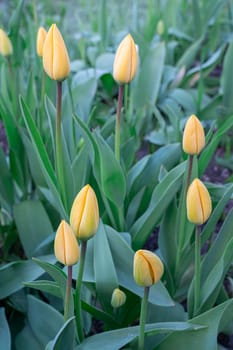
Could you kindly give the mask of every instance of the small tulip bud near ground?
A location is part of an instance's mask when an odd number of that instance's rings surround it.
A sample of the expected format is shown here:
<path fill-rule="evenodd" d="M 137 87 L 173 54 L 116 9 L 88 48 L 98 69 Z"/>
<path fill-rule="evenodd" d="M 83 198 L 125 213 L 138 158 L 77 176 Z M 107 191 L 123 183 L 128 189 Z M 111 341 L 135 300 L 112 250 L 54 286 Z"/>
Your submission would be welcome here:
<path fill-rule="evenodd" d="M 120 84 L 126 84 L 132 81 L 136 74 L 138 65 L 138 57 L 137 48 L 131 35 L 129 33 L 121 42 L 117 49 L 114 61 L 113 68 L 113 76 L 116 82 Z"/>
<path fill-rule="evenodd" d="M 125 293 L 118 288 L 117 288 L 115 289 L 114 290 L 112 294 L 111 303 L 111 304 L 113 308 L 117 308 L 120 307 L 125 304 L 126 298 L 126 297 Z"/>
<path fill-rule="evenodd" d="M 12 43 L 7 35 L 4 30 L 0 29 L 0 54 L 3 56 L 8 56 L 12 55 L 13 51 Z"/>
<path fill-rule="evenodd" d="M 43 65 L 44 69 L 51 79 L 58 81 L 62 81 L 67 78 L 70 72 L 70 63 L 68 54 L 65 43 L 59 30 L 56 25 L 57 24 L 52 24 L 46 36 L 43 48 Z"/>
<path fill-rule="evenodd" d="M 59 261 L 63 264 L 69 266 L 76 264 L 79 259 L 79 248 L 77 240 L 70 225 L 68 224 L 63 220 L 62 220 L 57 230 L 54 243 L 54 249 L 55 255 L 58 261 Z"/>
<path fill-rule="evenodd" d="M 41 26 L 38 30 L 37 35 L 37 55 L 40 57 L 44 56 L 43 55 L 43 48 L 46 36 L 47 36 L 47 31 L 42 27 Z"/>
<path fill-rule="evenodd" d="M 212 209 L 212 205 L 210 196 L 208 191 L 204 184 L 198 179 L 196 177 L 190 185 L 187 192 L 186 202 L 187 210 L 187 216 L 189 221 L 197 225 L 201 225 L 207 221 L 211 213 Z"/>
<path fill-rule="evenodd" d="M 76 197 L 74 201 L 71 209 L 70 218 L 70 222 L 73 229 L 78 239 L 87 240 L 94 236 L 97 231 L 99 223 L 99 212 L 97 199 L 94 191 L 90 185 L 85 185 L 81 190 Z"/>
<path fill-rule="evenodd" d="M 201 123 L 198 118 L 194 115 L 191 115 L 187 121 L 185 127 L 183 135 L 183 149 L 187 154 L 194 155 L 198 155 L 204 147 L 205 145 L 205 136 L 203 127 Z"/>
<path fill-rule="evenodd" d="M 158 282 L 161 278 L 163 274 L 164 269 L 163 264 L 158 256 L 150 251 L 146 250 L 139 250 L 135 253 L 134 258 L 134 278 L 137 284 L 144 287 L 148 287 Z"/>

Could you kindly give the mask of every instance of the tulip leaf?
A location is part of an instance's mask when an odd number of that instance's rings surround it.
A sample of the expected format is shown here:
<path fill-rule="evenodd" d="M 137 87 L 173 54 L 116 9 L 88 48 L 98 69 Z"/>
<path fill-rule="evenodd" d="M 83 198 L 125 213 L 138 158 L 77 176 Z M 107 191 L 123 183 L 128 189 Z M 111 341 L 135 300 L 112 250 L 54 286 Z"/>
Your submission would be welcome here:
<path fill-rule="evenodd" d="M 73 317 L 69 319 L 68 319 L 64 325 L 61 328 L 55 337 L 53 341 L 49 341 L 51 342 L 47 345 L 45 350 L 70 350 L 74 349 L 75 337 L 75 318 Z"/>
<path fill-rule="evenodd" d="M 156 350 L 175 350 L 177 349 L 182 350 L 186 350 L 188 345 L 189 350 L 195 350 L 201 345 L 202 349 L 218 350 L 217 339 L 218 333 L 222 331 L 224 327 L 232 321 L 233 307 L 233 300 L 230 300 L 196 317 L 189 321 L 190 324 L 198 324 L 204 326 L 205 328 L 195 330 L 185 331 L 168 335 L 156 348 Z"/>
<path fill-rule="evenodd" d="M 23 288 L 23 282 L 30 281 L 34 280 L 41 276 L 44 271 L 31 260 L 27 260 L 25 261 L 17 261 L 6 264 L 0 267 L 0 278 L 1 282 L 0 295 L 0 299 L 3 299 L 14 293 L 22 288 Z M 42 257 L 44 261 L 54 262 L 56 258 L 52 255 Z"/>
<path fill-rule="evenodd" d="M 59 331 L 63 326 L 64 320 L 62 315 L 55 309 L 47 303 L 43 302 L 31 295 L 28 295 L 28 324 L 32 333 L 32 335 L 37 342 L 41 349 L 45 349 L 45 348 L 49 341 L 53 340 L 56 336 Z M 21 337 L 25 336 L 23 333 Z M 24 330 L 21 332 L 24 333 Z"/>
<path fill-rule="evenodd" d="M 158 181 L 158 177 L 160 170 L 162 164 L 168 171 L 174 167 L 178 162 L 181 155 L 181 151 L 180 144 L 176 143 L 162 147 L 154 153 L 152 155 L 148 155 L 144 157 L 133 166 L 130 170 L 128 174 L 127 183 L 127 191 L 130 197 L 133 196 L 130 194 L 137 194 L 142 187 L 147 186 L 154 186 Z"/>
<path fill-rule="evenodd" d="M 113 290 L 118 287 L 118 281 L 112 256 L 108 241 L 105 227 L 100 220 L 99 228 L 96 235 L 94 237 L 94 266 L 95 280 L 97 292 L 100 300 L 103 306 L 105 306 L 106 310 L 111 309 L 111 298 Z"/>
<path fill-rule="evenodd" d="M 35 201 L 29 200 L 27 201 L 22 201 L 18 204 L 14 206 L 14 215 L 20 239 L 27 257 L 30 258 L 34 255 L 38 245 L 48 237 L 53 231 L 53 229 L 47 214 L 43 206 L 40 201 Z M 39 220 L 40 224 L 39 226 L 35 223 Z M 49 253 L 45 251 L 43 254 Z"/>
<path fill-rule="evenodd" d="M 233 125 L 233 115 L 230 115 L 225 121 L 218 129 L 214 134 L 212 138 L 202 152 L 200 156 L 198 164 L 199 166 L 199 176 L 201 176 L 204 172 L 209 163 L 212 158 L 217 147 L 222 138 Z"/>
<path fill-rule="evenodd" d="M 0 149 L 0 167 L 1 171 L 0 184 L 0 196 L 7 204 L 12 206 L 14 201 L 14 189 L 12 175 L 9 170 L 5 155 L 1 147 Z"/>
<path fill-rule="evenodd" d="M 164 212 L 173 199 L 179 189 L 182 182 L 182 178 L 185 170 L 186 163 L 184 162 L 173 169 L 172 169 L 154 189 L 150 203 L 147 209 L 141 217 L 139 217 L 130 230 L 132 237 L 132 242 L 134 249 L 140 249 L 144 244 L 161 217 Z"/>
<path fill-rule="evenodd" d="M 232 40 L 229 45 L 226 52 L 223 64 L 223 69 L 221 77 L 221 81 L 223 96 L 223 105 L 226 109 L 227 114 L 228 113 L 232 113 L 233 111 L 233 82 L 231 78 L 231 65 L 233 58 L 233 40 Z"/>
<path fill-rule="evenodd" d="M 124 199 L 126 191 L 126 184 L 124 175 L 119 163 L 116 159 L 114 153 L 108 145 L 103 139 L 100 134 L 95 134 L 95 139 L 97 143 L 99 151 L 100 161 L 100 167 L 101 185 L 105 195 L 109 199 L 118 206 L 122 206 Z"/>
<path fill-rule="evenodd" d="M 139 326 L 134 326 L 106 332 L 92 336 L 84 340 L 77 348 L 77 350 L 86 350 L 91 349 L 95 347 L 102 350 L 119 350 L 127 344 L 131 342 L 138 337 L 139 331 Z M 157 334 L 165 334 L 174 333 L 179 335 L 181 331 L 186 332 L 195 332 L 204 327 L 197 325 L 193 325 L 186 322 L 165 322 L 163 323 L 157 323 L 147 324 L 145 327 L 145 333 L 149 336 Z"/>
<path fill-rule="evenodd" d="M 1 345 L 2 349 L 7 350 L 11 350 L 11 336 L 7 320 L 5 316 L 5 312 L 4 308 L 0 308 L 0 333 Z"/>
<path fill-rule="evenodd" d="M 45 280 L 38 280 L 40 281 L 28 282 L 24 283 L 24 286 L 38 290 L 42 291 L 43 292 L 48 293 L 55 296 L 59 298 L 62 298 L 62 295 L 61 290 L 57 282 Z"/>
<path fill-rule="evenodd" d="M 150 107 L 154 105 L 157 99 L 158 94 L 165 62 L 165 47 L 164 43 L 160 43 L 155 46 L 151 47 L 148 51 L 146 56 L 143 61 L 138 75 L 135 80 L 134 84 L 132 85 L 133 93 L 134 105 L 136 110 Z"/>

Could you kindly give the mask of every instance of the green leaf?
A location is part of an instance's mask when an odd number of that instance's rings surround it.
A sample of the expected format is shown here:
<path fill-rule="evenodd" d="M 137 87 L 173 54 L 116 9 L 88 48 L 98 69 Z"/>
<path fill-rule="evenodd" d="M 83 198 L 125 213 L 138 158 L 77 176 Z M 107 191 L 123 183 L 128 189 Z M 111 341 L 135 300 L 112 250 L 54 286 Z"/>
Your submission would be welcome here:
<path fill-rule="evenodd" d="M 1 147 L 0 149 L 0 167 L 1 171 L 0 184 L 0 197 L 2 197 L 6 202 L 9 206 L 12 206 L 14 201 L 14 189 L 12 175 L 9 170 L 5 155 Z"/>
<path fill-rule="evenodd" d="M 100 220 L 99 228 L 97 233 L 94 237 L 94 269 L 97 293 L 103 306 L 108 310 L 109 308 L 111 311 L 111 298 L 113 290 L 118 287 L 118 280 L 109 244 L 107 237 L 106 228 Z"/>
<path fill-rule="evenodd" d="M 95 134 L 95 139 L 98 147 L 100 160 L 100 181 L 102 189 L 107 198 L 111 200 L 115 204 L 118 206 L 122 206 L 123 204 L 126 191 L 126 183 L 124 175 L 119 163 L 116 159 L 114 154 L 106 142 L 101 136 L 100 134 Z"/>
<path fill-rule="evenodd" d="M 48 342 L 54 338 L 62 327 L 64 322 L 63 316 L 56 310 L 48 304 L 36 298 L 29 294 L 28 299 L 28 322 L 31 328 L 39 343 L 45 348 Z"/>
<path fill-rule="evenodd" d="M 84 340 L 77 348 L 77 350 L 88 350 L 93 348 L 97 348 L 103 350 L 119 350 L 127 344 L 137 338 L 139 333 L 139 326 L 124 328 L 95 335 Z M 171 322 L 165 323 L 158 323 L 150 324 L 146 325 L 145 329 L 145 333 L 149 335 L 162 334 L 168 334 L 174 332 L 180 334 L 181 331 L 192 331 L 194 332 L 200 328 L 199 326 L 195 325 L 191 325 L 185 322 Z"/>
<path fill-rule="evenodd" d="M 201 38 L 197 40 L 190 46 L 188 48 L 181 57 L 177 63 L 177 67 L 181 69 L 184 65 L 185 68 L 189 68 L 193 63 L 198 52 L 203 42 L 204 37 L 202 36 Z"/>
<path fill-rule="evenodd" d="M 224 326 L 229 323 L 233 320 L 233 299 L 220 305 L 197 317 L 196 317 L 189 321 L 190 324 L 198 324 L 203 326 L 206 328 L 181 332 L 172 334 L 167 337 L 161 344 L 156 347 L 156 350 L 178 350 L 187 350 L 187 343 L 189 350 L 197 350 L 201 344 L 201 349 L 207 349 L 216 350 L 218 349 L 217 342 L 217 337 L 218 333 L 222 331 Z"/>
<path fill-rule="evenodd" d="M 4 265 L 0 267 L 0 278 L 1 282 L 0 295 L 0 300 L 5 298 L 24 287 L 22 282 L 31 281 L 37 279 L 44 271 L 31 260 L 26 261 L 17 261 Z M 53 255 L 43 256 L 43 259 L 52 262 L 56 261 Z"/>
<path fill-rule="evenodd" d="M 5 316 L 5 312 L 4 308 L 0 308 L 0 333 L 1 345 L 2 349 L 7 350 L 11 350 L 11 337 L 9 328 L 8 323 Z"/>
<path fill-rule="evenodd" d="M 233 57 L 233 41 L 231 41 L 226 52 L 223 64 L 223 68 L 221 78 L 221 84 L 223 95 L 223 105 L 226 109 L 227 114 L 228 113 L 232 113 L 233 111 L 233 82 L 231 78 L 231 68 Z"/>
<path fill-rule="evenodd" d="M 64 325 L 61 328 L 57 334 L 54 340 L 47 345 L 46 350 L 71 350 L 74 348 L 75 334 L 75 318 L 73 317 L 69 319 L 68 319 Z"/>
<path fill-rule="evenodd" d="M 164 43 L 160 43 L 155 46 L 149 49 L 146 56 L 143 61 L 139 74 L 132 86 L 132 90 L 135 110 L 140 109 L 147 107 L 150 107 L 154 105 L 157 99 L 158 94 L 161 80 L 164 67 L 165 55 L 165 47 Z"/>
<path fill-rule="evenodd" d="M 45 280 L 40 280 L 38 281 L 22 283 L 24 284 L 24 286 L 38 290 L 42 291 L 43 292 L 48 293 L 55 296 L 59 298 L 62 298 L 62 295 L 61 290 L 59 286 L 56 282 Z"/>
<path fill-rule="evenodd" d="M 14 216 L 17 228 L 20 238 L 22 244 L 25 252 L 28 258 L 30 258 L 34 255 L 38 245 L 48 237 L 53 231 L 53 229 L 48 216 L 41 202 L 37 201 L 27 200 L 29 201 L 22 201 L 18 204 L 14 206 Z M 40 221 L 40 225 L 36 224 Z M 45 251 L 43 254 L 49 253 Z"/>
<path fill-rule="evenodd" d="M 147 209 L 141 217 L 135 222 L 130 231 L 132 235 L 132 242 L 134 249 L 140 249 L 146 241 L 149 236 L 168 206 L 171 202 L 179 189 L 182 182 L 182 179 L 185 168 L 185 162 L 172 169 L 164 178 L 155 188 L 149 205 Z"/>

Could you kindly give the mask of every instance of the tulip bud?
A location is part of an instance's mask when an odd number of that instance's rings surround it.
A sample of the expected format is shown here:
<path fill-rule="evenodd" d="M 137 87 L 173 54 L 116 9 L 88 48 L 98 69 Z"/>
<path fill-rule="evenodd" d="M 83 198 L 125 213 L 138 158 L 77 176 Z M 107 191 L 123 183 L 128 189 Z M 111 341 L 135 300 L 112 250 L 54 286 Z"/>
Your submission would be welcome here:
<path fill-rule="evenodd" d="M 85 185 L 82 189 L 77 195 L 74 201 L 71 209 L 70 218 L 70 222 L 73 229 L 77 237 L 82 240 L 87 240 L 93 236 L 94 236 L 98 228 L 99 220 L 99 212 L 97 199 L 94 191 L 90 185 Z"/>
<path fill-rule="evenodd" d="M 37 35 L 37 55 L 40 57 L 44 56 L 43 55 L 43 48 L 45 40 L 47 33 L 47 31 L 42 27 L 41 26 L 38 30 Z"/>
<path fill-rule="evenodd" d="M 59 30 L 56 25 L 57 24 L 52 24 L 46 36 L 43 48 L 43 66 L 45 71 L 51 79 L 58 81 L 62 81 L 69 76 L 70 69 L 70 65 L 69 58 L 65 44 L 61 34 Z"/>
<path fill-rule="evenodd" d="M 133 272 L 136 283 L 140 286 L 148 287 L 156 283 L 160 280 L 164 270 L 163 264 L 158 256 L 150 251 L 141 249 L 136 252 L 134 256 L 134 270 Z"/>
<path fill-rule="evenodd" d="M 121 42 L 119 46 L 118 47 L 115 57 L 113 67 L 113 76 L 115 80 L 116 81 L 120 84 L 124 84 L 128 83 L 132 81 L 136 74 L 138 65 L 138 55 L 136 46 L 132 37 L 129 33 Z"/>
<path fill-rule="evenodd" d="M 157 24 L 157 31 L 158 35 L 162 36 L 164 32 L 164 22 L 161 20 L 159 20 Z"/>
<path fill-rule="evenodd" d="M 111 304 L 113 308 L 117 308 L 122 306 L 125 302 L 126 301 L 126 297 L 125 293 L 118 288 L 117 288 L 115 289 L 114 290 L 112 294 L 111 303 Z"/>
<path fill-rule="evenodd" d="M 198 155 L 204 147 L 205 145 L 205 136 L 203 127 L 201 123 L 198 118 L 194 115 L 191 115 L 187 121 L 185 127 L 183 135 L 183 149 L 187 154 L 194 155 Z"/>
<path fill-rule="evenodd" d="M 197 178 L 193 180 L 193 181 L 190 185 L 187 192 L 186 202 L 187 212 L 187 216 L 189 221 L 197 225 L 201 225 L 207 221 L 211 213 L 212 209 L 212 205 L 210 196 L 208 191 L 204 184 Z"/>
<path fill-rule="evenodd" d="M 55 255 L 58 261 L 59 261 L 63 264 L 69 266 L 74 265 L 79 259 L 79 248 L 77 240 L 70 225 L 63 220 L 62 220 L 57 230 L 54 243 L 54 249 Z"/>
<path fill-rule="evenodd" d="M 12 43 L 7 35 L 4 31 L 5 30 L 0 29 L 0 54 L 3 56 L 8 56 L 12 55 L 13 51 Z"/>

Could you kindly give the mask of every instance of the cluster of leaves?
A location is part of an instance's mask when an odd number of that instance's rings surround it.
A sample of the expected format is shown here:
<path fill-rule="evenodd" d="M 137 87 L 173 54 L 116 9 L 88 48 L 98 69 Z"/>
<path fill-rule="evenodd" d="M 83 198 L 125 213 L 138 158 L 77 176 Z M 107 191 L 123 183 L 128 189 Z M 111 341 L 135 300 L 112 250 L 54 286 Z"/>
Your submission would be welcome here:
<path fill-rule="evenodd" d="M 181 148 L 182 131 L 185 120 L 191 114 L 197 114 L 207 131 L 207 145 L 199 159 L 194 161 L 193 176 L 202 176 L 220 143 L 231 149 L 230 141 L 226 138 L 233 124 L 233 82 L 231 78 L 231 63 L 233 59 L 233 43 L 231 35 L 233 24 L 233 7 L 231 1 L 192 1 L 192 6 L 185 0 L 157 1 L 157 7 L 149 0 L 143 12 L 138 1 L 132 7 L 133 18 L 129 28 L 139 48 L 140 64 L 137 76 L 125 92 L 121 136 L 121 163 L 117 162 L 113 153 L 117 86 L 112 77 L 112 67 L 115 48 L 123 33 L 111 32 L 111 26 L 118 27 L 109 13 L 107 1 L 101 1 L 98 22 L 92 17 L 88 34 L 84 31 L 77 37 L 75 28 L 67 31 L 67 46 L 70 53 L 72 74 L 64 85 L 62 123 L 66 197 L 65 205 L 59 189 L 55 166 L 55 110 L 54 82 L 44 77 L 40 59 L 36 56 L 35 43 L 39 20 L 35 14 L 39 5 L 33 7 L 21 0 L 7 23 L 14 50 L 11 72 L 4 57 L 0 61 L 0 117 L 5 129 L 8 145 L 7 153 L 0 149 L 0 230 L 1 236 L 0 297 L 2 304 L 0 311 L 0 339 L 4 349 L 75 349 L 119 349 L 123 347 L 134 348 L 139 326 L 132 326 L 138 321 L 143 290 L 135 284 L 132 276 L 134 251 L 145 246 L 156 228 L 160 235 L 155 246 L 165 265 L 164 280 L 151 289 L 149 298 L 150 306 L 146 329 L 146 349 L 186 349 L 187 345 L 193 350 L 201 343 L 203 349 L 217 349 L 217 336 L 220 331 L 231 332 L 229 325 L 233 318 L 233 304 L 224 286 L 224 281 L 231 265 L 233 242 L 231 231 L 233 211 L 228 212 L 216 238 L 214 234 L 216 225 L 223 217 L 225 208 L 233 193 L 233 184 L 207 184 L 213 200 L 213 213 L 202 232 L 202 244 L 205 250 L 201 265 L 201 299 L 198 316 L 193 317 L 194 228 L 186 219 L 183 184 L 187 170 L 187 162 Z M 85 289 L 82 298 L 82 304 L 86 334 L 93 334 L 93 319 L 102 321 L 101 333 L 88 337 L 79 345 L 75 337 L 75 321 L 73 316 L 64 324 L 62 313 L 66 282 L 66 270 L 57 265 L 53 252 L 55 231 L 61 218 L 67 219 L 75 195 L 88 182 L 95 190 L 99 201 L 101 221 L 97 235 L 89 242 L 83 281 Z M 112 291 L 119 286 L 127 294 L 126 302 L 117 313 L 110 305 Z M 56 10 L 60 17 L 60 26 L 66 31 L 69 21 L 59 5 Z M 45 15 L 42 1 L 38 17 Z M 57 19 L 52 17 L 43 21 L 47 24 Z M 163 26 L 161 31 L 156 25 L 160 20 Z M 139 22 L 139 13 L 145 19 Z M 73 277 L 77 276 L 76 266 Z"/>

